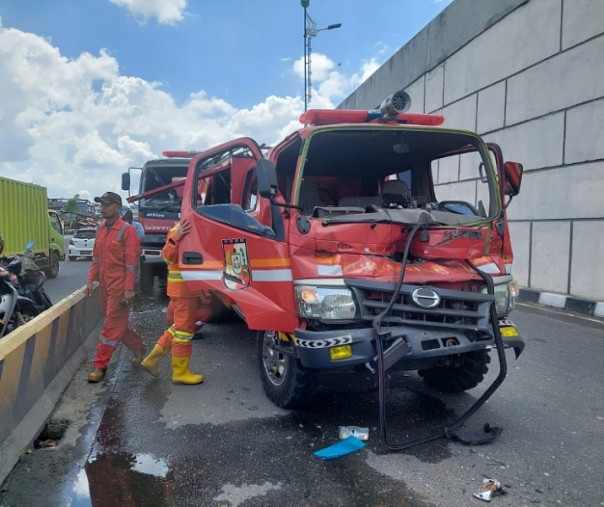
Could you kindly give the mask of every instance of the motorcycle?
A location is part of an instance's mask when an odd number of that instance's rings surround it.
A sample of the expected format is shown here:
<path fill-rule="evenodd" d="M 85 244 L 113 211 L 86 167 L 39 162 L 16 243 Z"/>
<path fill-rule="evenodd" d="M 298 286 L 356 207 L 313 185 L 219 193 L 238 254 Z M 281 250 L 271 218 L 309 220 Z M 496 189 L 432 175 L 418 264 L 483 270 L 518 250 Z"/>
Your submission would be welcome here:
<path fill-rule="evenodd" d="M 0 276 L 0 339 L 18 327 L 24 324 L 52 306 L 51 301 L 43 287 L 46 277 L 34 262 L 32 250 L 34 242 L 30 242 L 23 253 L 17 255 L 3 268 L 4 276 Z"/>

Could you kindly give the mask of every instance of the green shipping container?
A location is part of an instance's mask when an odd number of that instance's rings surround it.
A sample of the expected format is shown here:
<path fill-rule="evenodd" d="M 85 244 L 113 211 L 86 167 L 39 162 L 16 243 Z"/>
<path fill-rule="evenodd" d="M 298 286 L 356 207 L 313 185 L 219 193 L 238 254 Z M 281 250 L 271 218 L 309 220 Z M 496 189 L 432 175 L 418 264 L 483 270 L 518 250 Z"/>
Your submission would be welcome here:
<path fill-rule="evenodd" d="M 24 250 L 27 243 L 33 240 L 34 244 L 33 250 L 36 262 L 49 278 L 55 278 L 59 273 L 60 260 L 65 260 L 63 229 L 59 216 L 53 211 L 49 212 L 48 207 L 47 189 L 41 186 L 0 177 L 0 234 L 6 242 L 2 256 L 10 257 Z"/>

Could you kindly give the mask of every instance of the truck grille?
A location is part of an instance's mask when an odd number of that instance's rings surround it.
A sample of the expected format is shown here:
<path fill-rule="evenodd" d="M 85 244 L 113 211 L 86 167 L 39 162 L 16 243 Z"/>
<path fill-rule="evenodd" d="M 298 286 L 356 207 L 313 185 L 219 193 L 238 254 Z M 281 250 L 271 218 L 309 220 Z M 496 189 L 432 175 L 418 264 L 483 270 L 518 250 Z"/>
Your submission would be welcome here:
<path fill-rule="evenodd" d="M 424 286 L 402 284 L 390 313 L 383 320 L 383 324 L 396 325 L 424 325 L 436 328 L 442 328 L 481 332 L 491 334 L 493 328 L 489 322 L 490 305 L 495 300 L 494 296 L 475 292 L 451 290 L 430 286 L 426 286 L 439 296 L 439 303 L 433 308 L 422 307 L 412 299 L 412 295 L 415 290 Z M 345 282 L 354 293 L 360 306 L 361 318 L 370 322 L 387 307 L 397 284 L 351 279 L 345 279 Z"/>

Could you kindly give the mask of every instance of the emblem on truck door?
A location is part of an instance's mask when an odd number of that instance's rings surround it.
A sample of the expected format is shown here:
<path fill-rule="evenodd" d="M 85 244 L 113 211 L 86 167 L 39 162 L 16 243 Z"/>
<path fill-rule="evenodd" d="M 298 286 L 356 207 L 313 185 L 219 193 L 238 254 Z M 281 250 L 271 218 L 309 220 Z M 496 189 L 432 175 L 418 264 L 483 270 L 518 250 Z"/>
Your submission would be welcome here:
<path fill-rule="evenodd" d="M 438 306 L 440 302 L 440 296 L 432 289 L 425 287 L 421 287 L 416 289 L 412 292 L 412 299 L 417 306 L 430 309 Z"/>
<path fill-rule="evenodd" d="M 222 239 L 224 262 L 223 283 L 228 289 L 235 290 L 240 290 L 248 286 L 251 280 L 249 261 L 247 250 L 246 239 Z"/>

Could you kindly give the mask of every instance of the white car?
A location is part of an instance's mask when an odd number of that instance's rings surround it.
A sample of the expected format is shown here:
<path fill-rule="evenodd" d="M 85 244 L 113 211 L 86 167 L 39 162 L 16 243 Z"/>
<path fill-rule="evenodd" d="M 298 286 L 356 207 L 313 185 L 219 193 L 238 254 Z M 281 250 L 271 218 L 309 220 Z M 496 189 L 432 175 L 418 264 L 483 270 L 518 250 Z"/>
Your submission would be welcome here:
<path fill-rule="evenodd" d="M 76 231 L 69 242 L 68 255 L 70 261 L 75 261 L 79 257 L 84 257 L 92 260 L 92 254 L 95 241 L 96 232 L 96 228 L 83 228 Z"/>

